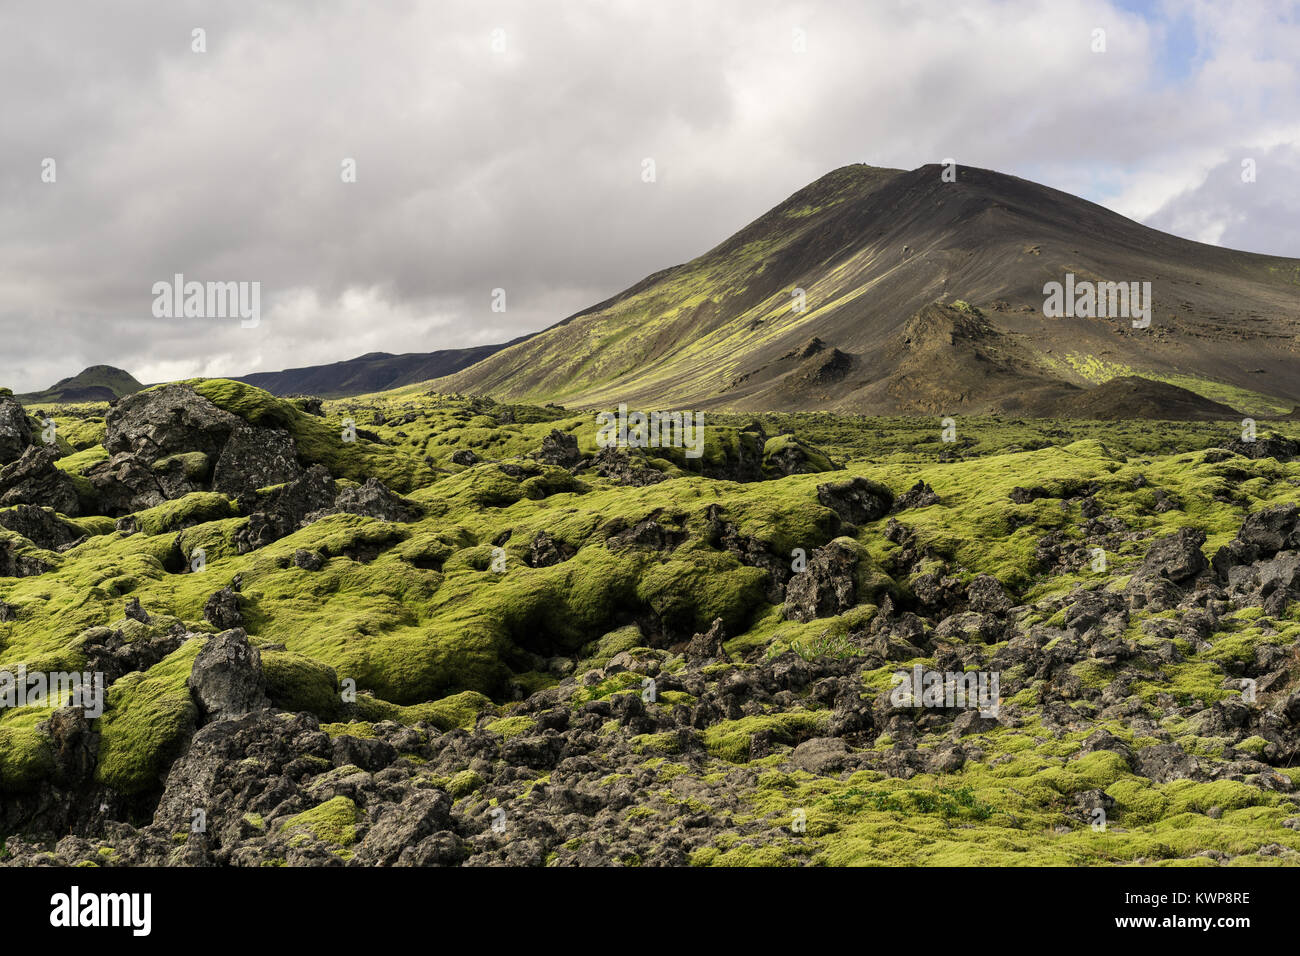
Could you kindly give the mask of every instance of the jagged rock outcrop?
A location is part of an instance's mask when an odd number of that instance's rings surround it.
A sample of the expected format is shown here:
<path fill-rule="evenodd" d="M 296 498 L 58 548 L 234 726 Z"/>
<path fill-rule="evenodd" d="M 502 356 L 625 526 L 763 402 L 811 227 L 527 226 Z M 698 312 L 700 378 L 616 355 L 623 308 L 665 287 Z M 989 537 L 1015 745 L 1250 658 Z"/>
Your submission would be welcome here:
<path fill-rule="evenodd" d="M 879 519 L 888 513 L 894 502 L 892 491 L 880 484 L 860 476 L 844 481 L 818 485 L 817 492 L 819 502 L 836 513 L 847 524 L 858 526 Z"/>
<path fill-rule="evenodd" d="M 10 509 L 0 511 L 0 526 L 23 536 L 40 548 L 57 551 L 85 538 L 85 534 L 73 525 L 60 519 L 52 509 L 23 504 Z"/>
<path fill-rule="evenodd" d="M 337 494 L 334 479 L 323 466 L 317 465 L 306 470 L 300 478 L 272 491 L 258 503 L 257 508 L 250 516 L 248 524 L 236 534 L 236 547 L 241 554 L 258 549 L 292 533 L 311 515 L 333 507 Z"/>
<path fill-rule="evenodd" d="M 808 557 L 806 569 L 792 576 L 787 586 L 784 613 L 788 619 L 806 622 L 815 618 L 839 614 L 856 604 L 855 576 L 858 557 L 856 551 L 844 541 L 836 540 L 812 552 Z"/>
<path fill-rule="evenodd" d="M 217 458 L 212 477 L 212 490 L 236 497 L 252 493 L 258 489 L 294 481 L 304 473 L 297 460 L 297 449 L 292 436 L 284 429 L 241 426 L 233 430 Z"/>
<path fill-rule="evenodd" d="M 225 631 L 210 638 L 195 660 L 188 684 L 205 722 L 228 720 L 269 706 L 260 654 L 257 648 L 251 646 L 244 631 L 239 628 Z"/>
<path fill-rule="evenodd" d="M 74 479 L 56 466 L 57 452 L 48 447 L 28 446 L 19 459 L 0 469 L 0 507 L 24 504 L 48 507 L 61 514 L 73 517 L 81 514 L 80 500 Z"/>
<path fill-rule="evenodd" d="M 27 413 L 21 404 L 11 396 L 0 395 L 0 466 L 6 465 L 20 458 L 28 446 L 32 445 L 32 433 Z"/>

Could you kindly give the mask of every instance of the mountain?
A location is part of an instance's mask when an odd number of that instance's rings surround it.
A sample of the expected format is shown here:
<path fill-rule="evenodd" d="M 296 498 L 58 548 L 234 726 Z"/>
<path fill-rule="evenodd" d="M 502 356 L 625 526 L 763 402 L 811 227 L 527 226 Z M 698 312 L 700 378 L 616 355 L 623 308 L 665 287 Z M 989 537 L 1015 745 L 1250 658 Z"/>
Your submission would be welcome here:
<path fill-rule="evenodd" d="M 955 182 L 945 182 L 937 164 L 906 171 L 855 165 L 835 170 L 800 191 L 698 259 L 654 274 L 621 293 L 429 386 L 440 390 L 485 393 L 497 398 L 593 407 L 642 406 L 755 410 L 823 410 L 880 414 L 1002 413 L 1043 416 L 1090 405 L 1078 397 L 1112 378 L 1144 380 L 1108 394 L 1150 413 L 1207 415 L 1215 403 L 1232 415 L 1284 416 L 1300 401 L 1300 261 L 1223 249 L 1163 234 L 1078 197 L 1008 175 L 973 167 L 960 168 Z M 1128 318 L 1046 318 L 1044 284 L 1065 281 L 1068 273 L 1081 282 L 1151 282 L 1151 326 L 1135 329 Z"/>
<path fill-rule="evenodd" d="M 141 390 L 145 387 L 129 373 L 121 369 L 105 365 L 97 365 L 87 368 L 75 376 L 63 379 L 46 391 L 16 396 L 18 400 L 26 404 L 47 403 L 74 403 L 112 401 Z"/>
<path fill-rule="evenodd" d="M 513 344 L 524 341 L 525 336 L 504 344 L 396 355 L 380 352 L 373 352 L 350 360 L 324 365 L 245 375 L 235 379 L 262 388 L 276 395 L 308 394 L 331 398 L 377 392 L 452 374 L 470 366 Z"/>

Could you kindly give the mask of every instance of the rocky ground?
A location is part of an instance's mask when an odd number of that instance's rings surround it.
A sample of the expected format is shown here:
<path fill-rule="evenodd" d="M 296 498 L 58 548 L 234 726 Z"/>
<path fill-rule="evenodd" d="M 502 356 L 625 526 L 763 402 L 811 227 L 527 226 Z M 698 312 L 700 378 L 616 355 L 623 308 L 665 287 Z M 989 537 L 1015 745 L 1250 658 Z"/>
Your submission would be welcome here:
<path fill-rule="evenodd" d="M 711 419 L 704 457 L 596 448 L 594 415 L 413 391 L 338 402 L 280 400 L 237 382 L 211 381 L 162 386 L 107 405 L 26 408 L 0 395 L 0 672 L 95 671 L 109 687 L 101 717 L 71 706 L 0 708 L 0 830 L 7 864 L 354 865 L 1292 864 L 1300 861 L 1300 465 L 1295 425 L 1244 443 L 1228 427 L 963 421 L 945 443 L 937 420 Z M 997 675 L 998 697 L 983 708 L 898 697 L 895 674 Z"/>

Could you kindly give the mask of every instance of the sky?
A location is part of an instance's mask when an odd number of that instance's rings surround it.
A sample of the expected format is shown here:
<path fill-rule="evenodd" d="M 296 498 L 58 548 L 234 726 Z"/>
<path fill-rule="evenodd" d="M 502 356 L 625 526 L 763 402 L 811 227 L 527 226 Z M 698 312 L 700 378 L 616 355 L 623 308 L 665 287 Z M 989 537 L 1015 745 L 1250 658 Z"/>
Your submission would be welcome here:
<path fill-rule="evenodd" d="M 851 162 L 909 169 L 947 159 L 1011 173 L 1080 195 L 1166 232 L 1245 250 L 1300 258 L 1300 0 L 1123 0 L 888 0 L 815 2 L 646 0 L 301 0 L 117 0 L 113 4 L 0 2 L 0 385 L 35 391 L 93 364 L 119 365 L 146 383 L 334 362 L 373 351 L 428 351 L 498 342 L 547 326 L 661 269 L 699 255 L 819 175 Z M 155 315 L 155 285 L 179 273 L 189 282 L 260 282 L 260 318 Z"/>

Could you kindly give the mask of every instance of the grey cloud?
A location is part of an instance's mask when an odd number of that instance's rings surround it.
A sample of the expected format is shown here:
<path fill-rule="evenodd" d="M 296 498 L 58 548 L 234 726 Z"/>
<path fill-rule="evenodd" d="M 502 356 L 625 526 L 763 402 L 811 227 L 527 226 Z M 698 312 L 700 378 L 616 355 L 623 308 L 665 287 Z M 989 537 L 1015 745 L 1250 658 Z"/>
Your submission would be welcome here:
<path fill-rule="evenodd" d="M 0 380 L 18 389 L 39 388 L 90 363 L 120 364 L 145 379 L 264 370 L 347 358 L 368 351 L 429 350 L 498 341 L 550 324 L 653 272 L 702 252 L 816 176 L 850 161 L 909 167 L 947 157 L 1017 173 L 1059 170 L 1054 186 L 1083 192 L 1096 179 L 1119 181 L 1197 156 L 1207 142 L 1246 142 L 1287 95 L 1294 116 L 1300 95 L 1278 72 L 1251 74 L 1256 101 L 1205 83 L 1168 87 L 1150 73 L 1151 28 L 1139 18 L 1093 0 L 966 4 L 961 15 L 939 0 L 858 5 L 742 0 L 712 4 L 478 2 L 209 4 L 184 2 L 9 5 L 0 14 L 0 319 L 8 335 Z M 179 271 L 193 279 L 261 280 L 265 321 L 256 331 L 222 320 L 157 320 L 150 315 L 151 285 Z M 1222 242 L 1255 248 L 1278 240 L 1274 210 L 1297 196 L 1296 181 L 1260 178 L 1261 199 L 1227 227 Z M 1214 198 L 1204 192 L 1160 212 L 1173 231 L 1201 229 L 1196 216 L 1214 216 Z M 1110 51 L 1099 59 L 1086 45 L 1096 23 L 1108 26 Z M 39 162 L 47 155 L 59 161 L 57 185 L 39 182 Z M 1219 75 L 1247 53 L 1231 45 L 1211 66 Z M 207 29 L 207 54 L 189 52 L 193 27 Z M 357 159 L 358 183 L 339 181 L 344 157 Z M 489 311 L 495 287 L 507 288 L 509 312 Z M 656 159 L 658 183 L 640 181 L 644 157 Z M 794 28 L 807 30 L 808 52 L 790 49 Z M 505 54 L 489 47 L 495 28 L 505 29 Z"/>

